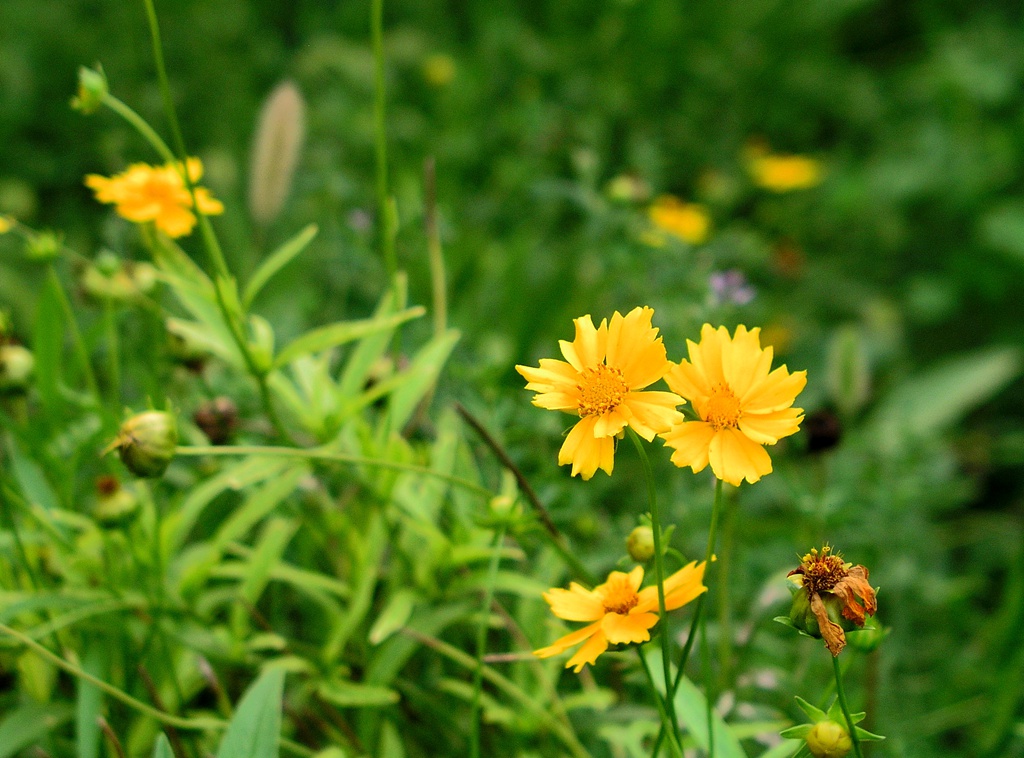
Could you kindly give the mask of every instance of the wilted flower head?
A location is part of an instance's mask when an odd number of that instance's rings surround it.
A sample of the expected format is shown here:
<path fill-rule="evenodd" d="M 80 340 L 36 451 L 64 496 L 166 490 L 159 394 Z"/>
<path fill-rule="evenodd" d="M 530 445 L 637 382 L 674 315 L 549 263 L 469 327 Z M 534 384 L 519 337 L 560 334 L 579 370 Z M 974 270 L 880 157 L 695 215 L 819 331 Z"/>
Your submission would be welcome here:
<path fill-rule="evenodd" d="M 564 620 L 592 622 L 587 626 L 564 636 L 549 646 L 533 651 L 540 658 L 552 657 L 586 640 L 585 644 L 567 661 L 565 668 L 573 667 L 577 674 L 587 663 L 591 664 L 612 644 L 640 643 L 650 639 L 649 629 L 658 622 L 658 592 L 656 584 L 639 590 L 645 571 L 639 566 L 628 573 L 614 571 L 609 574 L 607 581 L 590 591 L 576 583 L 571 583 L 569 590 L 554 588 L 543 595 L 555 616 Z M 708 589 L 702 582 L 706 563 L 692 562 L 664 580 L 665 610 L 674 610 L 695 599 Z"/>
<path fill-rule="evenodd" d="M 157 167 L 137 162 L 123 172 L 109 178 L 93 174 L 86 177 L 85 184 L 93 190 L 98 201 L 115 205 L 116 212 L 124 218 L 135 223 L 153 222 L 155 226 L 170 237 L 176 238 L 190 234 L 196 222 L 191 195 L 183 178 L 181 164 L 172 163 Z M 223 204 L 212 197 L 207 189 L 195 186 L 195 195 L 199 210 L 207 216 L 223 213 Z M 189 158 L 186 164 L 189 178 L 193 185 L 201 179 L 203 172 L 202 162 L 197 158 Z"/>
<path fill-rule="evenodd" d="M 806 371 L 790 373 L 785 365 L 771 371 L 773 348 L 761 348 L 758 328 L 750 330 L 740 324 L 731 337 L 726 327 L 702 326 L 700 343 L 688 342 L 689 359 L 673 366 L 665 378 L 670 388 L 691 402 L 700 420 L 679 423 L 662 436 L 668 446 L 674 449 L 671 460 L 678 467 L 690 466 L 696 474 L 710 464 L 716 478 L 737 486 L 744 480 L 753 483 L 772 471 L 771 460 L 764 447 L 796 432 L 803 417 L 801 409 L 792 405 L 806 383 Z"/>
<path fill-rule="evenodd" d="M 710 216 L 705 206 L 693 203 L 685 203 L 675 196 L 664 195 L 657 198 L 648 211 L 649 219 L 659 231 L 672 235 L 692 245 L 702 244 L 707 238 L 710 230 L 711 221 Z"/>
<path fill-rule="evenodd" d="M 578 415 L 579 421 L 568 434 L 559 452 L 559 465 L 572 464 L 572 475 L 590 479 L 599 467 L 610 475 L 613 470 L 615 439 L 623 434 L 627 425 L 648 442 L 684 417 L 675 408 L 683 400 L 672 392 L 640 391 L 662 378 L 671 366 L 657 328 L 652 326 L 653 309 L 638 306 L 623 317 L 617 310 L 609 321 L 604 319 L 596 328 L 589 314 L 575 319 L 576 335 L 574 341 L 560 341 L 561 351 L 566 360 L 542 359 L 538 368 L 517 365 L 516 369 L 528 382 L 526 389 L 536 391 L 533 405 Z"/>
<path fill-rule="evenodd" d="M 844 626 L 850 629 L 864 626 L 866 615 L 874 615 L 877 609 L 876 594 L 868 580 L 868 571 L 864 566 L 847 563 L 828 544 L 820 550 L 813 549 L 803 557 L 800 566 L 789 573 L 790 580 L 797 589 L 790 617 L 793 626 L 811 636 L 823 639 L 833 656 L 838 656 L 846 645 Z"/>

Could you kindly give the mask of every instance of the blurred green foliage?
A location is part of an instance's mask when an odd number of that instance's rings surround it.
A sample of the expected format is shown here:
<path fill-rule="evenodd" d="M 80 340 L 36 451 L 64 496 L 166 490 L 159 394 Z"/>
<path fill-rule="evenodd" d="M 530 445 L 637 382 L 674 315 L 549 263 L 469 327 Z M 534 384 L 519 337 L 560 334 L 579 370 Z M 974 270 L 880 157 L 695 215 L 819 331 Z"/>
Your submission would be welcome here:
<path fill-rule="evenodd" d="M 1024 652 L 1024 385 L 1020 382 L 1024 321 L 1024 64 L 1019 52 L 1024 20 L 1018 3 L 923 0 L 734 0 L 686 4 L 668 0 L 453 0 L 386 3 L 388 124 L 400 263 L 410 274 L 410 303 L 430 303 L 421 163 L 433 155 L 453 325 L 463 331 L 436 402 L 463 401 L 506 443 L 589 567 L 605 571 L 624 555 L 623 539 L 637 524 L 639 467 L 624 448 L 613 477 L 580 484 L 554 466 L 565 419 L 531 408 L 511 365 L 555 355 L 556 340 L 571 338 L 571 318 L 651 304 L 675 361 L 704 320 L 762 326 L 782 360 L 811 377 L 801 405 L 843 432 L 837 448 L 813 454 L 812 425 L 779 451 L 774 475 L 739 492 L 726 516 L 731 591 L 713 617 L 718 636 L 734 635 L 737 670 L 722 672 L 730 720 L 753 722 L 799 717 L 791 695 L 813 698 L 829 672 L 820 650 L 769 623 L 784 602 L 782 576 L 808 548 L 826 538 L 871 572 L 889 637 L 879 652 L 853 659 L 849 686 L 869 712 L 868 728 L 890 736 L 872 754 L 899 756 L 1024 756 Z M 387 283 L 374 236 L 373 71 L 367 3 L 179 0 L 158 6 L 174 95 L 190 150 L 204 158 L 208 183 L 230 209 L 216 224 L 232 267 L 245 281 L 269 252 L 312 221 L 321 233 L 254 301 L 284 345 L 312 326 L 369 316 Z M 116 94 L 166 133 L 141 4 L 108 0 L 2 0 L 0 17 L 0 210 L 36 228 L 60 229 L 68 245 L 91 257 L 105 246 L 141 260 L 146 253 L 81 183 L 87 172 L 112 173 L 137 160 L 156 161 L 146 144 L 108 113 L 87 118 L 68 109 L 78 66 L 100 61 Z M 296 81 L 308 104 L 308 133 L 295 186 L 284 214 L 265 230 L 245 220 L 247 169 L 256 112 L 267 92 L 285 76 Z M 607 184 L 622 174 L 710 208 L 712 237 L 702 246 L 646 244 L 645 205 L 611 199 Z M 0 238 L 0 299 L 23 342 L 58 306 L 43 296 L 43 269 L 20 256 L 10 235 Z M 704 543 L 711 500 L 707 479 L 677 472 L 664 461 L 657 465 L 679 550 L 696 556 Z M 408 755 L 420 755 L 435 735 L 419 720 L 436 717 L 429 680 L 465 709 L 464 670 L 445 676 L 438 660 L 418 658 L 404 682 Z M 753 186 L 743 156 L 757 140 L 779 153 L 808 154 L 823 162 L 824 181 L 813 189 L 778 195 Z M 749 305 L 715 301 L 708 277 L 737 268 L 757 293 Z M 549 557 L 519 570 L 531 587 L 498 585 L 511 596 L 562 581 L 556 563 Z M 523 738 L 541 719 L 493 702 L 490 722 Z M 539 646 L 549 632 L 536 596 L 518 605 L 516 617 Z M 168 388 L 134 357 L 127 392 L 141 399 Z M 422 621 L 437 634 L 446 626 L 442 602 L 461 602 L 419 575 L 420 590 L 440 607 Z M 388 708 L 393 690 L 356 693 L 325 683 L 325 700 L 375 696 Z M 124 335 L 129 354 L 153 339 L 155 325 L 142 321 Z M 376 607 L 394 610 L 403 580 L 393 577 Z M 46 475 L 11 450 L 22 484 Z M 456 520 L 467 545 L 486 545 L 463 512 Z M 55 483 L 67 503 L 87 489 L 80 479 Z M 627 725 L 635 710 L 615 705 L 601 718 Z M 88 334 L 100 334 L 103 314 L 83 306 Z M 97 436 L 99 428 L 71 428 L 62 444 Z M 616 752 L 590 734 L 588 748 L 630 755 L 623 735 Z M 450 723 L 444 734 L 457 754 L 463 737 Z M 184 490 L 200 484 L 188 474 L 175 483 Z M 412 343 L 426 339 L 422 324 L 412 326 Z M 360 713 L 360 734 L 376 733 Z M 354 658 L 370 667 L 368 647 Z M 513 676 L 525 687 L 525 664 Z"/>

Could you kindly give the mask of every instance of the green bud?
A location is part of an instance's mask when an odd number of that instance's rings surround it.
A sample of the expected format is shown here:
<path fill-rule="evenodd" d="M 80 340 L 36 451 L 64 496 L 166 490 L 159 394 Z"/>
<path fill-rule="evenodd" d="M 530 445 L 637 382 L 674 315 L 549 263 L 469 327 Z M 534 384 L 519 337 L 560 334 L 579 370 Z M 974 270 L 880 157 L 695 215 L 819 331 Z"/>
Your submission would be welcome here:
<path fill-rule="evenodd" d="M 161 411 L 149 411 L 131 417 L 121 427 L 117 437 L 109 449 L 118 449 L 121 460 L 130 471 L 139 477 L 154 478 L 162 475 L 174 456 L 178 440 L 177 426 L 174 416 L 169 413 Z"/>
<path fill-rule="evenodd" d="M 627 551 L 632 559 L 638 563 L 644 563 L 650 560 L 654 556 L 655 552 L 653 536 L 653 531 L 651 527 L 642 525 L 633 529 L 626 540 L 626 545 Z"/>
<path fill-rule="evenodd" d="M 34 356 L 29 350 L 20 345 L 6 344 L 8 345 L 0 345 L 0 395 L 11 394 L 22 394 L 27 390 L 35 364 Z"/>
<path fill-rule="evenodd" d="M 89 115 L 96 112 L 102 105 L 104 99 L 109 92 L 109 86 L 102 67 L 98 66 L 95 70 L 80 66 L 78 73 L 78 87 L 77 94 L 71 100 L 71 106 L 85 115 Z"/>
<path fill-rule="evenodd" d="M 132 493 L 122 488 L 116 478 L 109 476 L 102 476 L 96 482 L 97 500 L 93 510 L 93 516 L 101 525 L 109 527 L 121 527 L 130 523 L 138 513 L 139 507 L 138 498 Z"/>
<path fill-rule="evenodd" d="M 852 748 L 852 742 L 849 734 L 845 728 L 835 721 L 825 720 L 815 724 L 804 738 L 808 749 L 815 758 L 842 758 L 848 754 Z"/>
<path fill-rule="evenodd" d="M 847 633 L 846 638 L 850 647 L 861 652 L 868 653 L 877 649 L 882 643 L 884 639 L 889 633 L 889 629 L 882 627 L 878 620 L 872 620 L 872 626 L 866 626 L 860 629 L 856 629 Z"/>
<path fill-rule="evenodd" d="M 861 409 L 870 397 L 870 371 L 866 349 L 858 327 L 849 325 L 837 330 L 829 345 L 826 372 L 827 387 L 833 401 L 844 416 L 851 416 Z"/>
<path fill-rule="evenodd" d="M 41 262 L 51 261 L 58 256 L 63 245 L 63 240 L 61 236 L 51 231 L 42 231 L 30 235 L 27 240 L 25 251 L 29 259 Z"/>

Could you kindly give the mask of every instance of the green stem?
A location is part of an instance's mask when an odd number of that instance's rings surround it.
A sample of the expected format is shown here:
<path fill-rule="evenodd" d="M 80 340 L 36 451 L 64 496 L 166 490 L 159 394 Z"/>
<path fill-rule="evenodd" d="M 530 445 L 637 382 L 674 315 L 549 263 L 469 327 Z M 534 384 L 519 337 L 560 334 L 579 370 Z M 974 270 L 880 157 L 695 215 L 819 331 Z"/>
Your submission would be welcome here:
<path fill-rule="evenodd" d="M 480 702 L 482 693 L 483 672 L 486 649 L 487 624 L 494 595 L 494 589 L 500 564 L 501 548 L 505 536 L 506 526 L 502 525 L 496 532 L 493 552 L 488 571 L 481 619 L 477 630 L 476 649 L 477 666 L 474 672 L 471 718 L 471 758 L 480 758 L 481 716 Z"/>
<path fill-rule="evenodd" d="M 424 222 L 431 276 L 433 309 L 433 323 L 435 335 L 441 335 L 447 328 L 447 300 L 445 263 L 437 220 L 436 181 L 436 162 L 432 156 L 424 162 L 425 213 Z"/>
<path fill-rule="evenodd" d="M 483 666 L 483 677 L 510 698 L 531 711 L 559 738 L 572 755 L 578 758 L 590 758 L 589 754 L 579 741 L 571 727 L 561 722 L 540 703 L 536 697 L 526 692 L 515 683 L 489 666 Z M 404 627 L 403 633 L 467 669 L 477 670 L 478 664 L 475 658 L 455 647 L 436 638 L 424 634 L 409 627 Z"/>
<path fill-rule="evenodd" d="M 842 673 L 839 666 L 838 656 L 831 656 L 835 678 L 837 694 L 841 708 L 845 718 L 854 750 L 855 758 L 862 758 L 862 754 L 859 741 L 846 697 L 842 679 Z"/>
<path fill-rule="evenodd" d="M 121 413 L 121 372 L 119 342 L 117 328 L 115 306 L 110 298 L 104 300 L 104 328 L 107 347 L 107 357 L 111 400 L 110 398 L 111 410 L 115 416 Z"/>
<path fill-rule="evenodd" d="M 667 727 L 669 736 L 668 740 L 669 750 L 675 758 L 683 758 L 683 754 L 675 735 L 671 729 L 672 721 L 666 709 L 662 698 L 658 693 L 654 678 L 643 652 L 642 647 L 638 645 L 636 649 L 643 669 L 647 677 L 651 690 L 655 695 L 654 700 L 661 719 L 662 729 L 661 735 L 665 733 Z M 657 756 L 660 748 L 660 739 L 652 752 L 652 756 Z"/>
<path fill-rule="evenodd" d="M 627 427 L 628 434 L 639 455 L 646 480 L 651 516 L 658 601 L 663 673 L 666 686 L 665 707 L 670 720 L 673 736 L 678 743 L 679 738 L 678 723 L 674 706 L 674 692 L 669 690 L 669 684 L 672 680 L 671 671 L 671 637 L 664 588 L 665 576 L 661 521 L 658 508 L 656 488 L 650 463 L 640 438 L 632 428 Z M 655 689 L 654 696 L 660 697 Z"/>
<path fill-rule="evenodd" d="M 191 718 L 178 717 L 155 708 L 137 699 L 87 672 L 76 665 L 55 654 L 26 635 L 0 622 L 0 632 L 16 640 L 46 660 L 75 677 L 92 684 L 107 694 L 139 712 L 153 718 L 161 723 L 182 729 L 195 730 L 225 730 L 229 724 L 224 720 L 205 717 Z M 310 758 L 315 754 L 313 750 L 286 739 L 280 739 L 279 744 L 294 754 L 304 758 Z"/>
<path fill-rule="evenodd" d="M 708 741 L 708 749 L 707 754 L 709 758 L 714 758 L 715 752 L 713 705 L 715 697 L 712 672 L 711 655 L 705 628 L 705 619 L 702 618 L 700 628 L 701 662 L 702 673 L 705 680 L 706 722 Z"/>
<path fill-rule="evenodd" d="M 170 148 L 153 128 L 135 111 L 123 101 L 108 93 L 103 97 L 103 104 L 127 121 L 150 145 L 168 165 L 176 163 L 177 159 Z"/>
<path fill-rule="evenodd" d="M 47 265 L 47 274 L 54 292 L 58 298 L 72 336 L 72 342 L 76 358 L 79 362 L 81 371 L 88 390 L 93 396 L 97 405 L 101 405 L 98 386 L 75 314 L 54 267 L 52 263 Z"/>
<path fill-rule="evenodd" d="M 306 449 L 276 446 L 184 446 L 176 448 L 176 455 L 187 456 L 213 456 L 260 455 L 330 461 L 355 465 L 362 465 L 431 476 L 463 488 L 488 499 L 494 496 L 493 492 L 471 481 L 416 465 L 314 449 Z"/>
<path fill-rule="evenodd" d="M 685 644 L 681 653 L 675 678 L 672 683 L 670 695 L 673 699 L 680 684 L 702 620 L 705 603 L 705 599 L 709 593 L 704 593 L 698 599 Z M 707 582 L 707 573 L 711 565 L 717 533 L 717 529 L 723 494 L 723 482 L 719 478 L 716 482 L 716 488 L 707 544 L 705 554 L 705 585 Z M 663 738 L 663 733 L 660 732 L 655 744 L 655 753 Z"/>
<path fill-rule="evenodd" d="M 394 213 L 388 187 L 388 166 L 386 120 L 386 100 L 383 41 L 383 0 L 372 0 L 371 9 L 371 28 L 372 44 L 375 66 L 374 111 L 376 171 L 376 188 L 378 211 L 378 226 L 385 265 L 391 281 L 394 281 L 397 271 L 397 263 L 394 242 Z"/>

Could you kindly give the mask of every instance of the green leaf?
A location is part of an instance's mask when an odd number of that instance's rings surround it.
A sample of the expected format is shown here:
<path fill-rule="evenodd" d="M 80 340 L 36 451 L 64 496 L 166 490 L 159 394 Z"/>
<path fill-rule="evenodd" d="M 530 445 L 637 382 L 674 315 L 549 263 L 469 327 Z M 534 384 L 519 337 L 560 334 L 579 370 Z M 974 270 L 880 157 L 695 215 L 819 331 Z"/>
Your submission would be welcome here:
<path fill-rule="evenodd" d="M 969 355 L 953 358 L 908 379 L 892 391 L 875 414 L 874 422 L 882 437 L 889 437 L 902 429 L 915 437 L 922 437 L 941 432 L 961 419 L 972 409 L 986 401 L 1020 374 L 1022 366 L 1022 351 L 1015 347 L 984 348 Z"/>
<path fill-rule="evenodd" d="M 39 505 L 48 511 L 55 511 L 61 507 L 57 496 L 44 475 L 43 470 L 33 459 L 23 453 L 17 442 L 12 437 L 8 437 L 8 450 L 14 475 L 25 497 L 30 503 Z"/>
<path fill-rule="evenodd" d="M 265 671 L 245 693 L 221 741 L 216 758 L 278 758 L 282 708 L 283 689 L 285 674 L 283 670 L 271 668 Z"/>
<path fill-rule="evenodd" d="M 378 645 L 400 629 L 405 626 L 409 619 L 415 606 L 418 596 L 413 590 L 406 588 L 398 590 L 389 600 L 369 631 L 368 639 L 371 644 Z"/>
<path fill-rule="evenodd" d="M 336 706 L 349 708 L 382 707 L 397 703 L 399 699 L 398 693 L 386 687 L 369 685 L 354 682 L 332 681 L 322 683 L 318 688 L 318 693 L 326 700 Z"/>
<path fill-rule="evenodd" d="M 152 758 L 175 758 L 169 742 L 165 734 L 161 732 L 157 739 L 154 749 Z"/>
<path fill-rule="evenodd" d="M 267 258 L 254 273 L 244 289 L 243 302 L 246 308 L 250 307 L 254 299 L 266 284 L 285 266 L 302 253 L 318 233 L 318 227 L 314 224 L 310 224 L 293 237 L 284 243 Z"/>
<path fill-rule="evenodd" d="M 69 706 L 62 704 L 28 704 L 10 712 L 0 723 L 0 758 L 9 758 L 25 748 L 37 742 L 52 730 L 62 725 L 71 718 L 72 710 Z"/>
<path fill-rule="evenodd" d="M 76 730 L 77 754 L 78 758 L 99 758 L 101 731 L 97 720 L 102 711 L 103 697 L 101 690 L 94 684 L 83 679 L 77 679 Z M 107 658 L 108 647 L 97 643 L 97 639 L 92 639 L 83 657 L 82 664 L 84 670 L 101 680 L 106 678 Z"/>
<path fill-rule="evenodd" d="M 345 367 L 339 380 L 338 393 L 340 399 L 345 400 L 357 396 L 361 391 L 373 366 L 384 353 L 391 340 L 393 331 L 387 331 L 374 334 L 360 341 L 346 362 Z M 405 308 L 407 300 L 407 281 L 404 275 L 398 274 L 394 288 L 390 288 L 383 296 L 374 314 L 374 318 L 380 318 L 397 312 Z"/>
<path fill-rule="evenodd" d="M 60 296 L 54 289 L 60 285 L 51 277 L 42 289 L 37 303 L 35 327 L 33 338 L 33 352 L 36 363 L 35 369 L 36 385 L 39 391 L 41 400 L 48 413 L 52 414 L 58 406 L 60 398 L 58 388 L 61 372 L 61 360 L 64 353 L 64 327 Z"/>
<path fill-rule="evenodd" d="M 798 705 L 809 718 L 815 723 L 826 720 L 830 718 L 830 714 L 829 714 L 806 701 L 798 696 L 794 696 Z"/>
<path fill-rule="evenodd" d="M 389 427 L 392 434 L 399 433 L 411 417 L 417 406 L 435 385 L 439 374 L 460 336 L 459 330 L 450 329 L 431 340 L 417 353 L 410 366 L 402 375 L 405 379 L 391 394 L 389 406 Z"/>
<path fill-rule="evenodd" d="M 288 364 L 301 356 L 326 350 L 374 334 L 391 331 L 400 324 L 423 315 L 426 311 L 421 305 L 391 315 L 360 320 L 339 322 L 310 331 L 293 341 L 278 354 L 274 362 L 274 367 L 279 368 Z"/>
<path fill-rule="evenodd" d="M 761 758 L 796 758 L 795 753 L 806 745 L 801 741 L 793 740 L 785 740 L 785 741 L 767 750 L 758 757 Z"/>
<path fill-rule="evenodd" d="M 678 719 L 700 748 L 708 750 L 707 702 L 704 695 L 690 679 L 684 676 L 681 680 L 674 699 L 675 709 Z M 716 711 L 712 711 L 712 721 L 714 732 L 717 758 L 746 758 L 746 754 L 735 736 Z M 663 669 L 661 661 L 661 650 L 648 646 L 644 653 L 659 692 L 665 692 Z"/>

